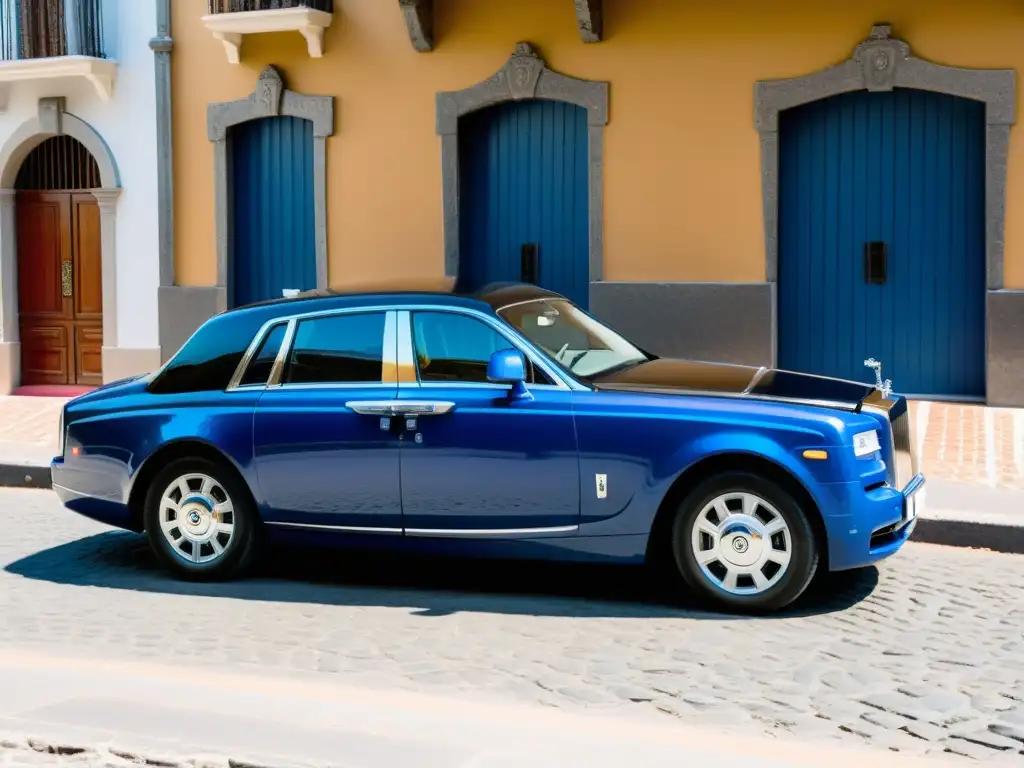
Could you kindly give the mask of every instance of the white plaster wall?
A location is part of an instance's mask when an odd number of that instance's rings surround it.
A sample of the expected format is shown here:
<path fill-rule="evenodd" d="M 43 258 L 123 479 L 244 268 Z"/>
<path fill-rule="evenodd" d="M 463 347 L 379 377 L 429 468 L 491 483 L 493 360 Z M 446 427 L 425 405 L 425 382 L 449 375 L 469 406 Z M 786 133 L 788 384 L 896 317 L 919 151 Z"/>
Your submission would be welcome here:
<path fill-rule="evenodd" d="M 108 57 L 119 62 L 112 100 L 104 103 L 93 86 L 83 79 L 20 82 L 12 84 L 7 111 L 0 114 L 0 147 L 23 122 L 37 115 L 39 98 L 64 96 L 67 110 L 91 125 L 106 141 L 118 167 L 122 189 L 117 208 L 117 346 L 128 348 L 156 348 L 158 344 L 157 294 L 159 277 L 158 251 L 157 166 L 154 57 L 148 42 L 156 33 L 156 0 L 104 0 L 104 46 Z"/>

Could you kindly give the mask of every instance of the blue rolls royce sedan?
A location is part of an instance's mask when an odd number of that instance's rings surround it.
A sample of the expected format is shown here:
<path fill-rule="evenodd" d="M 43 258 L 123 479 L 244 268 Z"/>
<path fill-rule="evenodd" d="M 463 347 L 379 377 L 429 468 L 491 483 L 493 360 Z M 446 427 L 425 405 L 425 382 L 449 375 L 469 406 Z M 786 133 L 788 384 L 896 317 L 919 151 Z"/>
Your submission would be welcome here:
<path fill-rule="evenodd" d="M 658 572 L 717 608 L 740 612 L 778 610 L 798 598 L 818 571 L 861 568 L 898 552 L 915 528 L 917 493 L 923 484 L 911 442 L 907 400 L 878 386 L 780 370 L 662 358 L 644 351 L 561 296 L 530 285 L 502 283 L 465 296 L 448 291 L 314 292 L 226 311 L 210 319 L 155 373 L 106 385 L 65 405 L 61 423 L 60 454 L 52 463 L 53 486 L 67 508 L 110 525 L 146 533 L 159 561 L 185 579 L 210 580 L 239 576 L 274 543 L 289 538 L 345 546 L 431 549 L 438 553 L 658 564 Z"/>

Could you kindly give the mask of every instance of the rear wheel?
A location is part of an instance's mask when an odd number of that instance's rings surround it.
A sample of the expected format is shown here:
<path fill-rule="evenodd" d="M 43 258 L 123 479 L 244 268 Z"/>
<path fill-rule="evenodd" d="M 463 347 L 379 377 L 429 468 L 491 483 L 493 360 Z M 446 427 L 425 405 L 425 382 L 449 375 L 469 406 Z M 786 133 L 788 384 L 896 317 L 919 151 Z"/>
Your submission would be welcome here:
<path fill-rule="evenodd" d="M 150 544 L 162 564 L 180 577 L 192 580 L 221 580 L 237 576 L 250 566 L 256 552 L 257 520 L 247 491 L 233 474 L 217 463 L 201 458 L 176 460 L 158 473 L 148 489 L 145 505 L 145 525 Z"/>
<path fill-rule="evenodd" d="M 705 481 L 685 498 L 677 512 L 672 531 L 672 546 L 675 565 L 689 587 L 705 602 L 718 608 L 755 612 L 778 610 L 790 604 L 803 593 L 815 575 L 819 559 L 816 539 L 806 513 L 790 494 L 773 482 L 752 473 L 727 472 Z"/>

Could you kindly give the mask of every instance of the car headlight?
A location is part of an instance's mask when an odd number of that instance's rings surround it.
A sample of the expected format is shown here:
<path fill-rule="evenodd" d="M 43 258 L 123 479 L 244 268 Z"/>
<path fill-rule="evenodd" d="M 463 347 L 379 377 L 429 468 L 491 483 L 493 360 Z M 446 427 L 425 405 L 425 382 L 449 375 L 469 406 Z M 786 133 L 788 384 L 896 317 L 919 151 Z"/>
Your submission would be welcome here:
<path fill-rule="evenodd" d="M 871 455 L 879 451 L 880 447 L 878 432 L 874 430 L 854 434 L 853 440 L 854 452 L 857 457 L 863 457 Z"/>

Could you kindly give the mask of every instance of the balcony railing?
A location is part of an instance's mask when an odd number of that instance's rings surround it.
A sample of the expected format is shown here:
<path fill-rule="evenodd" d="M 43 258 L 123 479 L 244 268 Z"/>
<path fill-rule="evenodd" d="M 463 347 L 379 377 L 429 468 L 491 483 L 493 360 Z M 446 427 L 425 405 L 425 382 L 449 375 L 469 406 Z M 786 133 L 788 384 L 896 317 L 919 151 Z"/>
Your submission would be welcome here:
<path fill-rule="evenodd" d="M 9 61 L 69 56 L 82 56 L 105 59 L 103 39 L 102 0 L 0 0 L 0 60 Z"/>
<path fill-rule="evenodd" d="M 333 14 L 334 0 L 209 0 L 209 14 L 235 13 L 285 9 L 306 8 Z"/>

